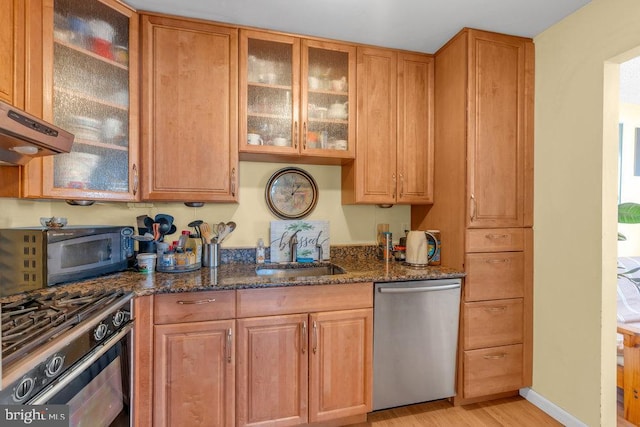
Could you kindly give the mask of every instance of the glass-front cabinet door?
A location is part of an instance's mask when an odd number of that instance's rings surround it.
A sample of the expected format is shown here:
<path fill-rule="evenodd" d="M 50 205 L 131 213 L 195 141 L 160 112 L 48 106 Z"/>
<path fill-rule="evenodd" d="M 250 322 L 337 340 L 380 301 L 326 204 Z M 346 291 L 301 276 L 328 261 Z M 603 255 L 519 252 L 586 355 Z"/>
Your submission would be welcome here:
<path fill-rule="evenodd" d="M 351 100 L 355 100 L 355 66 L 356 50 L 354 46 L 311 40 L 302 40 L 302 63 L 301 100 L 303 127 L 302 151 L 306 155 L 333 156 L 338 157 L 353 158 L 355 141 L 355 105 Z"/>
<path fill-rule="evenodd" d="M 355 96 L 355 47 L 344 44 L 304 39 L 261 31 L 243 30 L 241 34 L 240 51 L 240 145 L 241 159 L 260 160 L 278 160 L 278 157 L 261 157 L 260 153 L 278 156 L 284 160 L 302 156 L 324 158 L 311 162 L 320 163 L 339 163 L 344 159 L 352 159 L 354 155 L 355 127 L 353 123 L 355 107 L 350 101 Z"/>
<path fill-rule="evenodd" d="M 79 199 L 135 200 L 138 189 L 137 162 L 138 145 L 137 117 L 137 85 L 138 63 L 137 52 L 138 22 L 136 13 L 120 3 L 94 0 L 46 0 L 53 3 L 53 27 L 51 43 L 44 46 L 45 115 L 50 114 L 49 120 L 75 134 L 72 152 L 45 159 L 43 163 L 43 195 Z M 51 88 L 51 98 L 47 97 L 47 88 Z"/>
<path fill-rule="evenodd" d="M 299 89 L 300 39 L 293 37 L 256 31 L 241 31 L 240 47 L 241 51 L 240 78 L 240 103 L 241 113 L 240 150 L 248 152 L 268 152 L 284 154 L 298 154 L 300 141 L 299 128 Z"/>

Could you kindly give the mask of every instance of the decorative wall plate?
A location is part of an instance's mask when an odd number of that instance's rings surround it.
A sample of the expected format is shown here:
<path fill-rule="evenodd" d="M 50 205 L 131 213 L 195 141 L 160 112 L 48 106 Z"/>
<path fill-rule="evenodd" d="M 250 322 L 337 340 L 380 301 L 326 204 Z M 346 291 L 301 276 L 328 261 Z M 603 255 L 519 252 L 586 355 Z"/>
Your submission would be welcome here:
<path fill-rule="evenodd" d="M 286 167 L 275 172 L 270 178 L 266 186 L 265 192 L 265 196 L 267 204 L 272 213 L 278 217 L 284 219 L 296 219 L 303 218 L 310 214 L 314 209 L 318 199 L 318 190 L 316 182 L 309 173 L 299 168 L 293 167 Z"/>

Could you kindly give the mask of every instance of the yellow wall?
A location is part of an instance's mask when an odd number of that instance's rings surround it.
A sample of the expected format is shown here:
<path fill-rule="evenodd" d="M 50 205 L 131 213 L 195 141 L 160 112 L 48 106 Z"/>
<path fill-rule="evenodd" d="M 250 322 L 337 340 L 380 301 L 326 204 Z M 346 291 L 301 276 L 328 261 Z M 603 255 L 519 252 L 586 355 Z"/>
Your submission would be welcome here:
<path fill-rule="evenodd" d="M 630 51 L 640 46 L 640 2 L 633 0 L 595 0 L 586 6 L 536 37 L 535 177 L 534 348 L 534 390 L 590 426 L 615 424 L 615 286 L 617 171 L 618 64 L 638 54 Z"/>
<path fill-rule="evenodd" d="M 137 216 L 146 214 L 152 216 L 160 212 L 174 215 L 178 229 L 188 229 L 187 224 L 197 218 L 208 222 L 235 221 L 238 228 L 225 241 L 222 247 L 251 247 L 256 245 L 258 238 L 263 238 L 265 242 L 269 242 L 269 225 L 271 220 L 278 220 L 267 208 L 264 195 L 264 188 L 271 174 L 287 164 L 240 162 L 240 199 L 238 204 L 207 204 L 200 208 L 189 208 L 180 203 L 129 204 L 125 203 L 97 203 L 90 207 L 70 206 L 62 201 L 35 201 L 12 199 L 0 199 L 0 228 L 37 225 L 41 216 L 63 216 L 68 218 L 70 225 L 89 224 L 110 224 L 135 226 Z M 319 187 L 319 200 L 315 209 L 307 219 L 330 220 L 330 244 L 371 244 L 375 242 L 376 223 L 388 223 L 396 241 L 400 236 L 404 224 L 410 225 L 410 208 L 406 206 L 395 206 L 385 209 L 374 206 L 341 206 L 340 176 L 340 166 L 297 165 L 312 174 Z"/>

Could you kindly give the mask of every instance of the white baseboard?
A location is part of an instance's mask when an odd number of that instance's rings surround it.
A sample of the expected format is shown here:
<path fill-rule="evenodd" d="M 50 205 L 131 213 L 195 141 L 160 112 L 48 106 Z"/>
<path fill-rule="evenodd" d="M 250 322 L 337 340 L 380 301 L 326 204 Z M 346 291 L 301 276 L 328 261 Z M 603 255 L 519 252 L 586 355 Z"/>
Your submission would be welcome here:
<path fill-rule="evenodd" d="M 570 427 L 588 427 L 587 425 L 579 420 L 569 413 L 545 398 L 541 395 L 529 388 L 522 388 L 519 392 L 521 396 L 559 422 L 565 426 Z"/>

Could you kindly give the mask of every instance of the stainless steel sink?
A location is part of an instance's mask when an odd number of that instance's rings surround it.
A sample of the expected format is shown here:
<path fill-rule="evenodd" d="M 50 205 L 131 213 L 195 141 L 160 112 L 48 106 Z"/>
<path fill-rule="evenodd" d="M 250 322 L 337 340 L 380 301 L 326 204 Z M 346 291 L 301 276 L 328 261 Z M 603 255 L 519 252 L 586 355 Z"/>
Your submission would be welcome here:
<path fill-rule="evenodd" d="M 257 275 L 262 276 L 286 278 L 291 277 L 327 276 L 328 275 L 344 274 L 347 272 L 342 268 L 333 264 L 317 265 L 295 264 L 284 264 L 280 265 L 270 265 L 260 266 L 256 268 Z"/>

